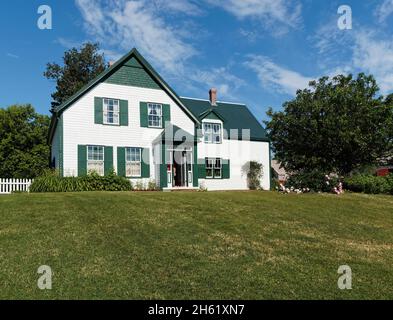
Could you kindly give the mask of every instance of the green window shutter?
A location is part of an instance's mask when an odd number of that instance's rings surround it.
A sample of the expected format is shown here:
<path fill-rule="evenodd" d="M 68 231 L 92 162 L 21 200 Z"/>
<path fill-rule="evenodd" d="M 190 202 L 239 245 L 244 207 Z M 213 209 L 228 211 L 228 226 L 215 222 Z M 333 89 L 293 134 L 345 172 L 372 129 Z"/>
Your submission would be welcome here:
<path fill-rule="evenodd" d="M 148 116 L 147 103 L 145 102 L 140 102 L 140 126 L 143 127 L 148 127 Z"/>
<path fill-rule="evenodd" d="M 94 100 L 94 111 L 95 119 L 94 123 L 97 124 L 103 124 L 103 98 L 95 97 Z"/>
<path fill-rule="evenodd" d="M 229 159 L 227 160 L 223 160 L 222 167 L 222 179 L 229 179 L 230 177 L 230 161 Z"/>
<path fill-rule="evenodd" d="M 78 176 L 83 176 L 87 174 L 87 146 L 83 145 L 78 145 Z"/>
<path fill-rule="evenodd" d="M 117 175 L 120 176 L 125 177 L 126 175 L 126 171 L 125 152 L 125 148 L 123 147 L 118 147 L 117 150 Z"/>
<path fill-rule="evenodd" d="M 197 152 L 198 154 L 197 142 L 194 142 L 193 155 L 193 185 L 194 187 L 198 187 L 199 185 L 198 179 L 199 175 L 198 164 L 198 157 Z"/>
<path fill-rule="evenodd" d="M 171 118 L 170 105 L 166 104 L 163 104 L 162 107 L 162 116 L 163 114 L 162 121 L 162 127 L 165 128 L 165 123 L 171 121 Z"/>
<path fill-rule="evenodd" d="M 128 126 L 128 100 L 120 100 L 120 126 Z"/>
<path fill-rule="evenodd" d="M 165 188 L 168 186 L 167 175 L 167 166 L 166 162 L 167 152 L 167 146 L 163 143 L 161 146 L 161 156 L 160 175 L 160 186 L 161 188 Z"/>
<path fill-rule="evenodd" d="M 149 148 L 143 148 L 142 150 L 141 148 L 142 155 L 141 174 L 142 178 L 149 178 L 150 176 L 150 152 Z"/>
<path fill-rule="evenodd" d="M 203 179 L 207 178 L 206 177 L 206 171 L 205 160 L 203 159 L 199 159 L 198 162 L 198 178 Z"/>
<path fill-rule="evenodd" d="M 104 147 L 104 174 L 107 175 L 113 170 L 113 147 Z"/>

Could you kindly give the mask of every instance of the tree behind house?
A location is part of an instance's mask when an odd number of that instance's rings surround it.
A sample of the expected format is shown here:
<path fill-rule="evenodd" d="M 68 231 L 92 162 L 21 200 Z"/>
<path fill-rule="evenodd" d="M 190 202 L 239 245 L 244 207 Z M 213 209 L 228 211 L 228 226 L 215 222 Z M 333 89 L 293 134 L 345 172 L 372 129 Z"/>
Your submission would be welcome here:
<path fill-rule="evenodd" d="M 64 102 L 90 81 L 105 70 L 109 66 L 105 61 L 104 54 L 99 53 L 99 44 L 85 43 L 80 49 L 74 48 L 69 50 L 64 53 L 62 66 L 56 63 L 48 63 L 44 76 L 49 79 L 56 81 L 56 90 L 52 95 L 51 111 Z"/>

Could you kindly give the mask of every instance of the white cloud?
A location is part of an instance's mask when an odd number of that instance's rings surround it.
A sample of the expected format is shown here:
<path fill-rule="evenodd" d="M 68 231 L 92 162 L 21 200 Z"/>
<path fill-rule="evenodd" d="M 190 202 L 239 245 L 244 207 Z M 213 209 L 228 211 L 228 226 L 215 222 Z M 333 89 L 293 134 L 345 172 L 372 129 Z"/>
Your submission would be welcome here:
<path fill-rule="evenodd" d="M 69 39 L 67 39 L 62 37 L 58 37 L 54 42 L 61 45 L 62 46 L 67 49 L 76 48 L 77 48 L 83 45 L 84 42 L 82 41 L 76 41 Z"/>
<path fill-rule="evenodd" d="M 260 19 L 267 25 L 272 27 L 277 28 L 281 25 L 292 27 L 298 27 L 301 22 L 301 5 L 298 1 L 272 0 L 240 0 L 242 1 L 234 0 L 205 0 L 209 3 L 222 8 L 239 19 L 251 18 Z"/>
<path fill-rule="evenodd" d="M 164 18 L 158 14 L 155 3 L 143 0 L 136 0 L 132 1 L 120 0 L 115 2 L 99 1 L 76 0 L 76 4 L 80 10 L 85 21 L 87 31 L 104 45 L 108 45 L 126 51 L 135 46 L 149 59 L 154 61 L 165 69 L 171 72 L 182 68 L 185 61 L 196 54 L 196 49 L 178 34 L 174 26 L 166 22 Z"/>
<path fill-rule="evenodd" d="M 308 38 L 313 42 L 313 46 L 317 49 L 319 54 L 325 54 L 331 56 L 335 56 L 342 51 L 350 46 L 353 38 L 353 30 L 340 30 L 337 25 L 337 18 L 333 17 L 329 22 L 323 25 L 316 31 L 314 36 Z"/>
<path fill-rule="evenodd" d="M 244 84 L 244 81 L 233 75 L 228 67 L 204 68 L 199 68 L 194 65 L 191 58 L 198 54 L 195 43 L 196 35 L 190 31 L 185 32 L 182 26 L 189 25 L 189 30 L 195 28 L 190 21 L 183 19 L 185 15 L 192 16 L 203 13 L 194 0 L 174 0 L 170 1 L 158 0 L 120 0 L 114 1 L 94 0 L 75 0 L 77 5 L 81 12 L 84 19 L 86 31 L 90 34 L 94 41 L 99 41 L 107 57 L 117 58 L 121 56 L 119 52 L 128 52 L 132 47 L 136 47 L 164 76 L 167 80 L 172 81 L 180 87 L 185 88 L 190 92 L 201 93 L 213 86 L 218 88 L 220 96 L 230 98 L 239 87 Z M 178 19 L 173 19 L 173 14 L 179 14 Z M 203 30 L 199 30 L 199 34 L 203 34 Z M 67 41 L 61 42 L 68 45 Z"/>
<path fill-rule="evenodd" d="M 385 0 L 379 5 L 378 5 L 374 12 L 374 14 L 377 18 L 380 23 L 384 22 L 389 16 L 393 14 L 393 0 Z"/>
<path fill-rule="evenodd" d="M 236 76 L 232 74 L 229 67 L 222 67 L 218 68 L 213 68 L 208 70 L 194 69 L 190 75 L 190 79 L 192 82 L 201 84 L 206 92 L 206 97 L 209 88 L 213 87 L 217 88 L 219 97 L 223 97 L 227 99 L 236 99 L 234 93 L 240 88 L 245 85 L 245 81 Z M 192 86 L 192 84 L 189 85 Z"/>
<path fill-rule="evenodd" d="M 259 55 L 249 55 L 249 60 L 244 63 L 245 66 L 256 72 L 257 76 L 261 83 L 262 87 L 271 89 L 278 92 L 283 93 L 290 95 L 294 95 L 298 89 L 303 89 L 309 86 L 308 85 L 309 81 L 313 80 L 312 78 L 304 76 L 299 73 L 281 66 L 273 62 L 267 57 Z"/>
<path fill-rule="evenodd" d="M 365 28 L 359 25 L 354 26 L 353 30 L 339 30 L 335 22 L 330 22 L 318 29 L 314 37 L 309 38 L 318 50 L 319 65 L 324 74 L 331 75 L 341 73 L 350 73 L 355 74 L 361 72 L 372 74 L 375 78 L 381 90 L 382 95 L 393 91 L 393 40 L 389 35 L 385 35 L 382 29 L 375 29 Z M 392 6 L 393 13 L 393 0 L 391 0 Z M 381 7 L 388 2 L 386 0 Z"/>
<path fill-rule="evenodd" d="M 6 54 L 8 58 L 9 57 L 15 59 L 19 59 L 19 56 L 12 53 L 8 53 Z"/>
<path fill-rule="evenodd" d="M 370 31 L 363 31 L 355 35 L 355 42 L 353 56 L 352 60 L 354 68 L 358 70 L 373 74 L 375 77 L 383 94 L 385 94 L 393 91 L 393 40 L 389 39 L 378 39 L 376 32 Z"/>
<path fill-rule="evenodd" d="M 169 13 L 178 13 L 185 14 L 193 16 L 202 15 L 203 11 L 194 1 L 190 0 L 152 0 L 152 1 L 156 7 L 160 10 L 165 9 Z"/>

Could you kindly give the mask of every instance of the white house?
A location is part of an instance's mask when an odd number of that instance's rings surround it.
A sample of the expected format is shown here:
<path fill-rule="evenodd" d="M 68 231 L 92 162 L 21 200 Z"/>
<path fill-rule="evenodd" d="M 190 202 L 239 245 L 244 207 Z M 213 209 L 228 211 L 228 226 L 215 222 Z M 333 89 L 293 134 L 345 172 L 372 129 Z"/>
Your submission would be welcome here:
<path fill-rule="evenodd" d="M 263 164 L 264 172 L 261 184 L 264 189 L 270 189 L 270 143 L 263 128 L 245 105 L 216 101 L 216 89 L 210 90 L 210 100 L 179 97 L 135 48 L 126 55 L 56 109 L 52 117 L 49 138 L 52 165 L 64 176 L 80 176 L 94 170 L 103 176 L 114 169 L 118 175 L 128 177 L 132 182 L 140 181 L 144 182 L 153 181 L 163 190 L 181 188 L 193 189 L 203 186 L 210 190 L 240 190 L 247 189 L 247 164 L 253 160 Z"/>

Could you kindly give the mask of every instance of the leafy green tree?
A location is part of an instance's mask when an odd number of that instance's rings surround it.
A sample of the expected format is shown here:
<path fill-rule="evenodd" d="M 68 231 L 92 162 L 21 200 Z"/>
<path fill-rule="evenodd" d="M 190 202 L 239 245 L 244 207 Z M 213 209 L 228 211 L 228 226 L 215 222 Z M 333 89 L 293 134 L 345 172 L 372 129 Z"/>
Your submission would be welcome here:
<path fill-rule="evenodd" d="M 392 138 L 392 131 L 391 127 L 393 117 L 392 96 L 385 99 L 376 96 L 379 89 L 374 78 L 361 73 L 356 79 L 351 75 L 347 76 L 339 75 L 330 80 L 327 76 L 315 81 L 311 81 L 308 88 L 298 91 L 294 100 L 283 103 L 283 111 L 275 112 L 270 108 L 267 114 L 272 118 L 266 124 L 272 143 L 276 159 L 281 162 L 286 169 L 293 172 L 310 172 L 314 170 L 319 170 L 327 173 L 334 172 L 345 175 L 357 167 L 376 163 L 378 160 L 391 154 Z"/>
<path fill-rule="evenodd" d="M 109 66 L 105 61 L 104 54 L 99 53 L 99 45 L 96 43 L 86 43 L 78 50 L 77 48 L 73 48 L 65 52 L 63 58 L 63 67 L 56 63 L 48 63 L 44 76 L 49 79 L 56 81 L 56 91 L 52 94 L 51 113 L 58 106 L 64 102 L 90 81 L 105 70 Z"/>
<path fill-rule="evenodd" d="M 46 141 L 50 120 L 48 116 L 37 114 L 31 105 L 14 105 L 4 109 L 0 109 L 0 178 L 33 178 L 41 174 L 44 169 L 48 168 L 49 158 L 49 148 Z"/>

